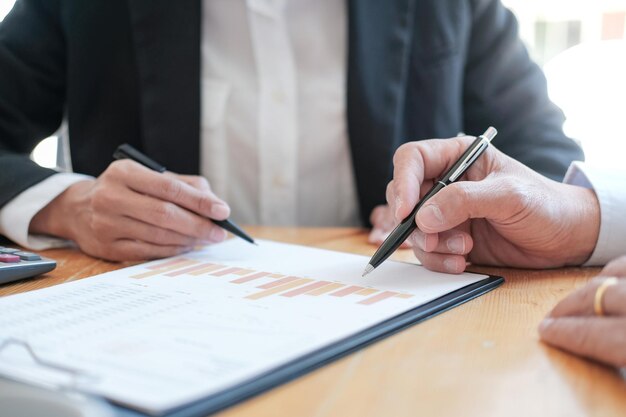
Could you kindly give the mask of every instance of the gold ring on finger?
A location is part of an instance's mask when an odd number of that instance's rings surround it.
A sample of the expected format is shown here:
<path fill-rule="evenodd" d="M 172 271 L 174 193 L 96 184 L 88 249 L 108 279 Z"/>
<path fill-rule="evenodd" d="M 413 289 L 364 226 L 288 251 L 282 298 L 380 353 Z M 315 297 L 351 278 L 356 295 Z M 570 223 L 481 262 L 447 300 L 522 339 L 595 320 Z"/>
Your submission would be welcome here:
<path fill-rule="evenodd" d="M 605 312 L 604 310 L 603 303 L 604 295 L 607 289 L 611 286 L 617 285 L 618 281 L 617 277 L 609 277 L 604 280 L 598 287 L 596 290 L 594 298 L 594 309 L 595 315 L 600 316 L 605 316 Z"/>

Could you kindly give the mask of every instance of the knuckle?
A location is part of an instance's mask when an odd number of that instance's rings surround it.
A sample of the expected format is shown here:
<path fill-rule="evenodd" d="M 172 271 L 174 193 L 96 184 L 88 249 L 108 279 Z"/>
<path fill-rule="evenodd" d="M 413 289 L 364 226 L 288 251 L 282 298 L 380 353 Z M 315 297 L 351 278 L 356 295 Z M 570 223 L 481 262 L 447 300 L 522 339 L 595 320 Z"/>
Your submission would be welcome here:
<path fill-rule="evenodd" d="M 205 189 L 210 189 L 210 185 L 208 181 L 205 177 L 200 176 L 196 176 L 192 178 L 192 183 L 196 188 Z"/>
<path fill-rule="evenodd" d="M 175 216 L 175 205 L 171 203 L 167 202 L 157 202 L 153 207 L 153 211 L 156 221 L 160 224 L 170 224 Z"/>
<path fill-rule="evenodd" d="M 181 182 L 177 180 L 168 178 L 167 180 L 162 182 L 161 187 L 164 196 L 170 200 L 177 200 L 183 192 L 183 187 Z"/>
<path fill-rule="evenodd" d="M 132 168 L 132 161 L 125 159 L 117 160 L 111 163 L 104 172 L 103 175 L 111 176 L 116 178 L 122 176 L 127 175 Z"/>
<path fill-rule="evenodd" d="M 453 184 L 455 192 L 454 198 L 461 202 L 462 205 L 467 207 L 469 208 L 472 206 L 465 203 L 470 200 L 472 196 L 467 188 L 466 188 L 464 183 L 460 182 Z"/>
<path fill-rule="evenodd" d="M 530 190 L 527 186 L 520 183 L 519 179 L 509 176 L 507 176 L 502 179 L 501 186 L 506 195 L 510 197 L 520 211 L 533 206 L 534 199 L 532 190 Z"/>
<path fill-rule="evenodd" d="M 393 161 L 394 165 L 396 165 L 409 155 L 409 156 L 415 152 L 416 148 L 416 142 L 406 142 L 398 147 L 393 157 Z"/>
<path fill-rule="evenodd" d="M 197 211 L 200 213 L 208 213 L 214 203 L 212 199 L 209 197 L 205 195 L 201 196 L 197 199 Z"/>

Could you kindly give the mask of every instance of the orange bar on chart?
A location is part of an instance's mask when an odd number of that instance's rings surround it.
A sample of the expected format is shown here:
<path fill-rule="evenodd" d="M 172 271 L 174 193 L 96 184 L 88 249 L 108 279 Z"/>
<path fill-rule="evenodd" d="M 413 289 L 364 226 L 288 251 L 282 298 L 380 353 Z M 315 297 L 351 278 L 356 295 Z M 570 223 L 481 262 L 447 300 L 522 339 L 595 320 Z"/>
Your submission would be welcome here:
<path fill-rule="evenodd" d="M 203 264 L 193 266 L 179 270 L 176 270 L 172 272 L 168 273 L 164 274 L 169 277 L 173 277 L 192 272 L 203 269 L 210 266 L 214 266 L 214 264 L 207 263 L 203 263 Z"/>
<path fill-rule="evenodd" d="M 407 299 L 412 297 L 414 296 L 413 294 L 401 293 L 402 294 L 397 294 L 396 297 L 397 298 Z"/>
<path fill-rule="evenodd" d="M 330 296 L 341 297 L 346 296 L 364 289 L 363 287 L 357 286 L 349 286 L 347 287 L 337 291 L 330 294 L 329 293 Z"/>
<path fill-rule="evenodd" d="M 286 277 L 273 282 L 262 285 L 257 287 L 257 288 L 264 289 L 269 289 L 288 283 L 298 279 L 300 278 L 293 276 L 289 276 L 291 277 Z"/>
<path fill-rule="evenodd" d="M 194 264 L 198 263 L 197 261 L 189 260 L 185 260 L 182 262 L 177 262 L 177 263 L 164 268 L 157 269 L 142 273 L 131 276 L 129 277 L 136 279 L 141 279 L 156 275 L 163 274 L 164 272 L 168 272 L 174 270 Z"/>
<path fill-rule="evenodd" d="M 308 292 L 330 284 L 330 282 L 326 281 L 318 281 L 301 287 L 285 293 L 281 294 L 281 296 L 288 297 L 294 297 Z"/>
<path fill-rule="evenodd" d="M 240 278 L 233 280 L 229 281 L 232 283 L 240 284 L 248 282 L 259 278 L 266 277 L 271 274 L 267 272 L 258 272 L 258 273 L 248 276 Z"/>
<path fill-rule="evenodd" d="M 308 292 L 307 295 L 316 296 L 322 295 L 329 292 L 342 287 L 345 285 L 337 283 L 336 283 L 332 283 L 330 284 L 315 290 Z"/>
<path fill-rule="evenodd" d="M 288 283 L 250 295 L 245 298 L 254 300 L 270 296 L 299 286 L 303 285 L 312 281 L 312 279 L 305 279 L 301 278 Z"/>
<path fill-rule="evenodd" d="M 243 276 L 247 275 L 256 271 L 248 269 L 243 269 L 243 268 L 238 271 L 234 272 L 233 273 L 233 274 Z"/>
<path fill-rule="evenodd" d="M 159 269 L 173 265 L 188 260 L 184 258 L 177 258 L 179 259 L 175 259 L 168 261 L 167 261 L 151 266 L 147 267 L 147 269 L 156 270 L 154 269 Z"/>
<path fill-rule="evenodd" d="M 373 304 L 386 299 L 389 298 L 396 296 L 398 293 L 390 291 L 385 291 L 381 293 L 363 300 L 358 302 L 358 304 L 369 305 Z"/>
<path fill-rule="evenodd" d="M 224 276 L 229 274 L 233 274 L 241 270 L 243 268 L 236 267 L 232 267 L 223 270 L 211 273 L 210 275 L 217 277 L 219 277 Z"/>
<path fill-rule="evenodd" d="M 225 265 L 213 264 L 212 266 L 208 266 L 199 270 L 188 273 L 191 275 L 197 276 L 200 275 L 214 271 L 225 268 Z"/>
<path fill-rule="evenodd" d="M 358 295 L 367 296 L 375 293 L 379 291 L 378 290 L 371 288 L 365 288 L 355 293 Z"/>

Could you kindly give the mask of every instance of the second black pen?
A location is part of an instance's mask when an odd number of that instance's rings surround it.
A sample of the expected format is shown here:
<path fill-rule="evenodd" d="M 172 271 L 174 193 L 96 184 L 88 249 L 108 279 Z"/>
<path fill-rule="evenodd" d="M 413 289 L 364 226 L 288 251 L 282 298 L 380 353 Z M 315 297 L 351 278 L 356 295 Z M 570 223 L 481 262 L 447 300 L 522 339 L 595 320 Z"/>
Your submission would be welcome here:
<path fill-rule="evenodd" d="M 142 153 L 138 150 L 128 144 L 121 144 L 116 150 L 112 156 L 116 159 L 130 159 L 148 168 L 161 173 L 167 170 L 166 168 Z M 219 220 L 209 219 L 216 225 L 250 243 L 256 244 L 252 237 L 248 235 L 236 224 L 228 219 L 224 220 Z"/>

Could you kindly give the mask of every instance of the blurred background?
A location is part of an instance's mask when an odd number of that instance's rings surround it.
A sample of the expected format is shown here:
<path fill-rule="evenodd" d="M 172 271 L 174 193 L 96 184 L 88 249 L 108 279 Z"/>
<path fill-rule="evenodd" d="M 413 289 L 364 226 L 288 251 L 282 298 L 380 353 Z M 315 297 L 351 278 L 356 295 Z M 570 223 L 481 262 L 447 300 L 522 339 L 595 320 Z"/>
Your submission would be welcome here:
<path fill-rule="evenodd" d="M 626 152 L 626 0 L 502 0 L 516 15 L 519 21 L 520 36 L 526 44 L 531 55 L 544 70 L 548 81 L 550 97 L 565 111 L 567 121 L 564 127 L 567 134 L 582 144 L 588 162 L 594 164 L 623 166 L 623 156 Z M 61 152 L 57 155 L 58 140 L 56 136 L 43 141 L 33 154 L 33 158 L 42 165 L 52 167 L 63 165 L 64 156 Z M 0 22 L 9 11 L 16 0 L 0 0 Z"/>

